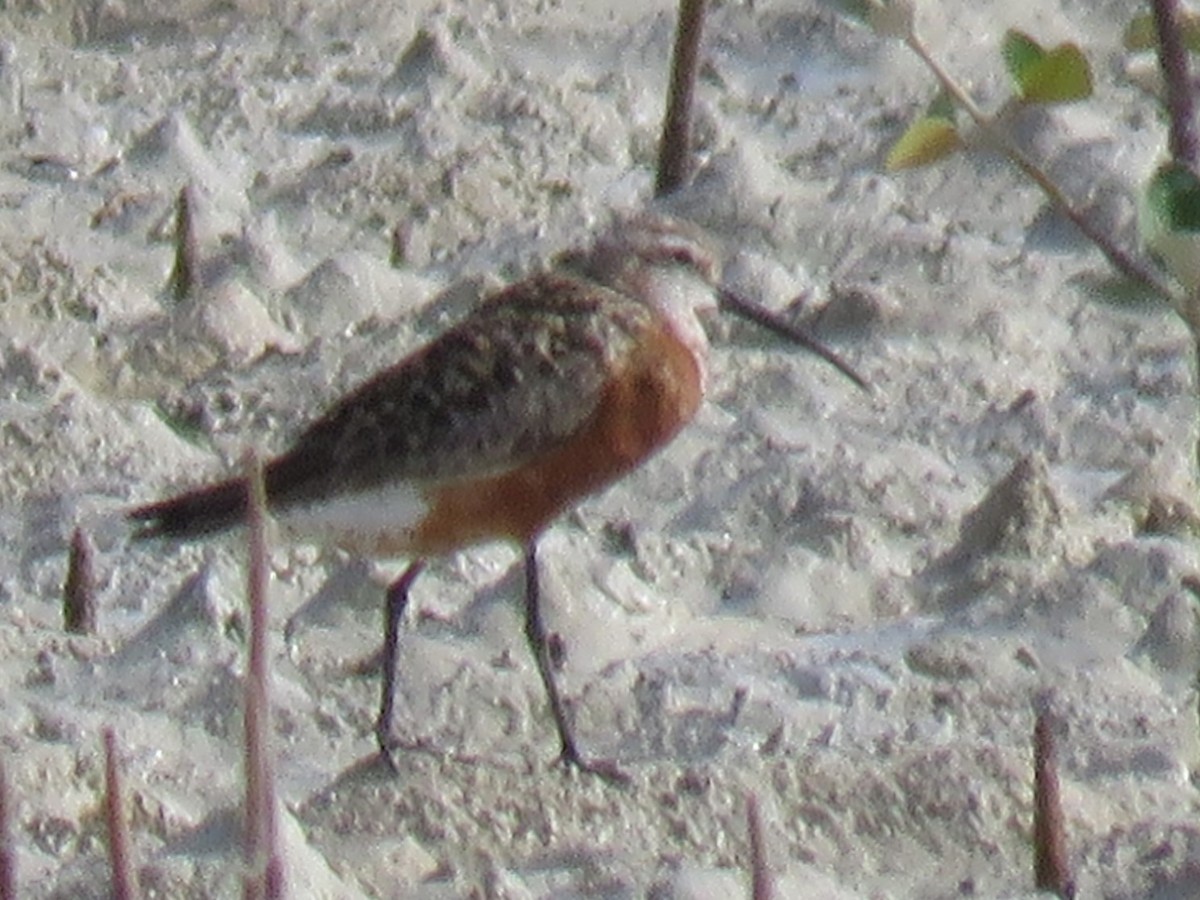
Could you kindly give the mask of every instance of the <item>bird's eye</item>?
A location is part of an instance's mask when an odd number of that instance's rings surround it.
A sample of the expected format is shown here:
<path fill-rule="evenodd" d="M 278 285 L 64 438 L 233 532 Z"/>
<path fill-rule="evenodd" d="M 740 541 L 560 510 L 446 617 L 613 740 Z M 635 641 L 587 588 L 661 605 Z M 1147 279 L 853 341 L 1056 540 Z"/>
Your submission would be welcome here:
<path fill-rule="evenodd" d="M 704 255 L 694 247 L 685 244 L 683 245 L 665 245 L 662 249 L 661 255 L 665 260 L 703 272 L 708 268 L 708 263 Z"/>
<path fill-rule="evenodd" d="M 661 248 L 659 258 L 666 262 L 677 264 L 691 270 L 706 279 L 711 279 L 713 275 L 713 264 L 710 258 L 697 247 L 686 244 L 679 245 L 667 245 Z"/>

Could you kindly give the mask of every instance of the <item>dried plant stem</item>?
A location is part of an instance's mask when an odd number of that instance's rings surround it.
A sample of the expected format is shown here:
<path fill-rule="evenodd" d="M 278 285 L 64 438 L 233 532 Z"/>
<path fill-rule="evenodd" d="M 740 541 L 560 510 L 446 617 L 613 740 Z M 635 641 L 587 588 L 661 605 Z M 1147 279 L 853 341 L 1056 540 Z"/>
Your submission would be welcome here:
<path fill-rule="evenodd" d="M 175 301 L 180 302 L 191 296 L 195 289 L 199 275 L 199 244 L 194 221 L 195 191 L 191 184 L 183 186 L 178 195 L 176 213 L 175 256 L 172 270 L 168 283 L 168 290 Z"/>
<path fill-rule="evenodd" d="M 692 158 L 691 131 L 693 101 L 699 62 L 699 49 L 702 37 L 706 0 L 680 0 L 679 16 L 673 53 L 666 109 L 661 137 L 656 177 L 655 196 L 661 198 L 673 192 L 683 185 L 689 176 Z"/>
<path fill-rule="evenodd" d="M 1195 104 L 1192 89 L 1189 83 L 1189 63 L 1179 26 L 1179 12 L 1177 0 L 1150 0 L 1157 34 L 1158 62 L 1163 76 L 1165 91 L 1165 103 L 1170 122 L 1169 146 L 1172 159 L 1194 170 L 1200 160 L 1200 148 L 1195 125 Z"/>
<path fill-rule="evenodd" d="M 775 897 L 774 884 L 767 860 L 763 825 L 756 795 L 751 792 L 746 796 L 746 816 L 751 858 L 751 900 L 771 900 Z"/>
<path fill-rule="evenodd" d="M 1052 892 L 1064 900 L 1075 898 L 1075 889 L 1067 856 L 1065 830 L 1057 767 L 1057 757 L 1051 715 L 1044 711 L 1038 714 L 1034 734 L 1034 820 L 1035 882 L 1038 889 Z"/>
<path fill-rule="evenodd" d="M 0 761 L 0 900 L 17 900 L 16 855 L 12 832 L 12 821 L 13 813 L 7 773 L 2 761 Z"/>
<path fill-rule="evenodd" d="M 244 757 L 246 788 L 245 809 L 244 856 L 246 868 L 243 894 L 246 900 L 275 900 L 285 895 L 282 855 L 279 851 L 275 796 L 269 740 L 269 677 L 267 649 L 269 568 L 268 564 L 266 500 L 261 461 L 255 452 L 249 451 L 246 457 L 245 467 L 249 489 L 248 519 L 249 540 L 248 588 L 250 608 L 249 656 L 244 687 Z"/>
<path fill-rule="evenodd" d="M 664 118 L 656 176 L 655 197 L 661 198 L 680 188 L 689 176 L 692 159 L 691 131 L 692 111 L 706 8 L 705 0 L 681 0 L 671 67 L 667 106 Z M 769 310 L 726 288 L 721 288 L 719 299 L 722 308 L 796 343 L 826 360 L 863 389 L 869 389 L 866 381 L 843 360 L 802 329 L 785 321 Z"/>
<path fill-rule="evenodd" d="M 73 531 L 70 546 L 68 567 L 63 596 L 63 617 L 65 631 L 86 635 L 95 633 L 97 625 L 96 600 L 96 580 L 94 574 L 92 545 L 87 535 L 79 527 Z"/>
<path fill-rule="evenodd" d="M 105 759 L 105 811 L 108 836 L 112 891 L 115 900 L 136 900 L 141 896 L 128 822 L 125 813 L 126 808 L 123 771 L 115 731 L 110 727 L 106 727 L 103 732 Z"/>
<path fill-rule="evenodd" d="M 1184 45 L 1180 27 L 1178 3 L 1174 0 L 1150 0 L 1156 29 L 1158 61 L 1164 84 L 1165 105 L 1169 120 L 1169 146 L 1172 160 L 1196 174 L 1200 153 L 1200 141 L 1197 137 L 1195 122 L 1195 100 L 1190 82 L 1188 54 Z M 1200 374 L 1200 292 L 1194 289 L 1176 307 L 1188 328 L 1192 337 L 1196 371 Z M 1200 458 L 1200 444 L 1197 445 L 1197 457 Z"/>
<path fill-rule="evenodd" d="M 1096 227 L 1084 213 L 1077 209 L 1043 170 L 1006 136 L 978 106 L 955 79 L 937 62 L 915 32 L 910 32 L 904 41 L 924 63 L 945 90 L 961 108 L 965 110 L 993 146 L 1002 153 L 1042 190 L 1047 197 L 1105 256 L 1113 267 L 1130 279 L 1140 282 L 1167 299 L 1174 300 L 1174 294 L 1152 269 L 1117 245 L 1109 236 Z"/>

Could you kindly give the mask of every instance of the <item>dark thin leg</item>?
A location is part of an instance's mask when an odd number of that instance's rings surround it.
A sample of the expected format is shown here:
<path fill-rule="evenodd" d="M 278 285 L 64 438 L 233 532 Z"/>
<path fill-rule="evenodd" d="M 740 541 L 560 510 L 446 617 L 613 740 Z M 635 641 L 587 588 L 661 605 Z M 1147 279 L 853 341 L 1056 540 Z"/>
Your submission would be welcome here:
<path fill-rule="evenodd" d="M 628 778 L 611 761 L 587 761 L 582 758 L 567 720 L 562 699 L 554 678 L 549 637 L 546 632 L 540 609 L 540 592 L 536 553 L 536 542 L 532 542 L 526 547 L 524 560 L 526 588 L 525 603 L 525 634 L 538 668 L 551 709 L 561 744 L 561 762 L 619 783 L 627 782 Z"/>
<path fill-rule="evenodd" d="M 425 566 L 424 560 L 416 560 L 387 588 L 384 615 L 384 640 L 382 653 L 381 702 L 375 730 L 381 756 L 394 766 L 389 750 L 389 745 L 394 705 L 394 693 L 397 668 L 398 647 L 400 623 L 407 605 L 410 590 L 414 582 Z"/>

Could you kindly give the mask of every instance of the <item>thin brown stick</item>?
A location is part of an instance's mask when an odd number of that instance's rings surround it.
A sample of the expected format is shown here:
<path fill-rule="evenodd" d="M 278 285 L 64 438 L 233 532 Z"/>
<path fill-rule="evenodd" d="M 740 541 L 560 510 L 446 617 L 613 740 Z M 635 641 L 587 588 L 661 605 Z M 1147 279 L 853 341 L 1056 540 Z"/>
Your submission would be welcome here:
<path fill-rule="evenodd" d="M 112 893 L 115 900 L 137 900 L 141 896 L 129 827 L 125 812 L 126 806 L 123 771 L 114 728 L 107 727 L 102 731 L 105 756 L 105 812 L 108 838 Z"/>
<path fill-rule="evenodd" d="M 1190 81 L 1189 60 L 1181 32 L 1177 0 L 1152 0 L 1151 4 L 1157 37 L 1157 53 L 1164 84 L 1164 103 L 1169 117 L 1169 147 L 1173 161 L 1196 175 L 1200 154 L 1200 141 L 1197 137 L 1195 122 L 1195 97 Z M 1194 355 L 1196 359 L 1196 371 L 1200 373 L 1200 291 L 1193 287 L 1177 308 L 1192 335 Z M 1200 443 L 1196 453 L 1200 459 Z"/>
<path fill-rule="evenodd" d="M 1075 889 L 1067 854 L 1064 819 L 1062 811 L 1053 725 L 1050 713 L 1043 711 L 1038 714 L 1034 732 L 1034 812 L 1033 837 L 1035 857 L 1035 884 L 1038 889 L 1052 892 L 1064 900 L 1074 900 Z"/>
<path fill-rule="evenodd" d="M 246 455 L 245 468 L 249 494 L 248 515 L 249 537 L 248 589 L 250 608 L 249 656 L 244 686 L 244 760 L 246 784 L 244 840 L 244 860 L 246 868 L 243 896 L 248 900 L 275 900 L 284 896 L 284 873 L 278 841 L 274 784 L 269 742 L 269 662 L 267 649 L 269 568 L 268 563 L 266 498 L 261 461 L 252 449 Z"/>
<path fill-rule="evenodd" d="M 0 900 L 17 900 L 16 852 L 12 834 L 12 820 L 13 814 L 7 772 L 1 760 L 0 763 Z"/>
<path fill-rule="evenodd" d="M 663 197 L 682 187 L 690 173 L 692 156 L 691 131 L 693 101 L 699 62 L 699 49 L 702 37 L 706 0 L 681 0 L 670 74 L 667 103 L 660 143 L 656 177 L 655 197 Z"/>
<path fill-rule="evenodd" d="M 1195 102 L 1192 88 L 1189 82 L 1189 63 L 1179 24 L 1179 12 L 1177 0 L 1151 0 L 1157 39 L 1158 63 L 1164 79 L 1165 103 L 1169 118 L 1169 146 L 1172 159 L 1195 171 L 1200 157 L 1200 141 L 1197 137 L 1195 122 Z"/>
<path fill-rule="evenodd" d="M 199 243 L 196 233 L 194 214 L 195 198 L 194 188 L 190 184 L 184 186 L 178 194 L 176 212 L 175 255 L 173 268 L 168 281 L 168 290 L 173 299 L 179 302 L 191 296 L 195 289 L 199 275 Z"/>
<path fill-rule="evenodd" d="M 1151 4 L 1157 39 L 1157 54 L 1164 85 L 1164 101 L 1169 121 L 1169 145 L 1172 161 L 1193 174 L 1197 174 L 1198 142 L 1195 127 L 1195 100 L 1190 82 L 1189 62 L 1180 27 L 1178 4 L 1172 0 L 1152 0 Z M 1190 285 L 1188 292 L 1177 306 L 1177 310 L 1191 333 L 1196 371 L 1200 373 L 1200 289 Z M 1195 452 L 1200 459 L 1200 442 Z"/>
<path fill-rule="evenodd" d="M 78 527 L 72 532 L 63 598 L 63 615 L 64 627 L 67 632 L 79 634 L 94 634 L 97 626 L 96 597 L 96 581 L 94 573 L 92 544 L 85 532 Z"/>
<path fill-rule="evenodd" d="M 993 146 L 1002 153 L 1042 190 L 1051 203 L 1077 227 L 1105 256 L 1113 267 L 1128 278 L 1142 283 L 1161 296 L 1174 301 L 1175 295 L 1162 279 L 1149 267 L 1119 246 L 1081 211 L 1076 208 L 1057 185 L 1045 172 L 1004 134 L 978 106 L 965 91 L 933 57 L 914 31 L 906 39 L 906 43 L 926 65 L 950 97 L 965 110 Z"/>
<path fill-rule="evenodd" d="M 768 866 L 763 825 L 756 795 L 751 791 L 746 798 L 746 807 L 747 825 L 751 859 L 751 900 L 775 900 L 774 881 Z"/>

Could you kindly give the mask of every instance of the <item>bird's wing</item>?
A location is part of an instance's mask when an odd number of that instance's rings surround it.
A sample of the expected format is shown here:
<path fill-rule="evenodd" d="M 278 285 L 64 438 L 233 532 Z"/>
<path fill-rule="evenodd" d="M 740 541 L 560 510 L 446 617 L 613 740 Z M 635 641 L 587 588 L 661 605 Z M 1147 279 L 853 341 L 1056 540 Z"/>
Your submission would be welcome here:
<path fill-rule="evenodd" d="M 589 281 L 558 273 L 531 277 L 492 297 L 461 323 L 392 368 L 383 371 L 348 395 L 299 436 L 293 447 L 266 468 L 267 492 L 273 504 L 281 506 L 400 481 L 439 483 L 506 471 L 560 444 L 585 423 L 597 406 L 606 383 L 652 322 L 652 312 L 641 303 Z"/>

